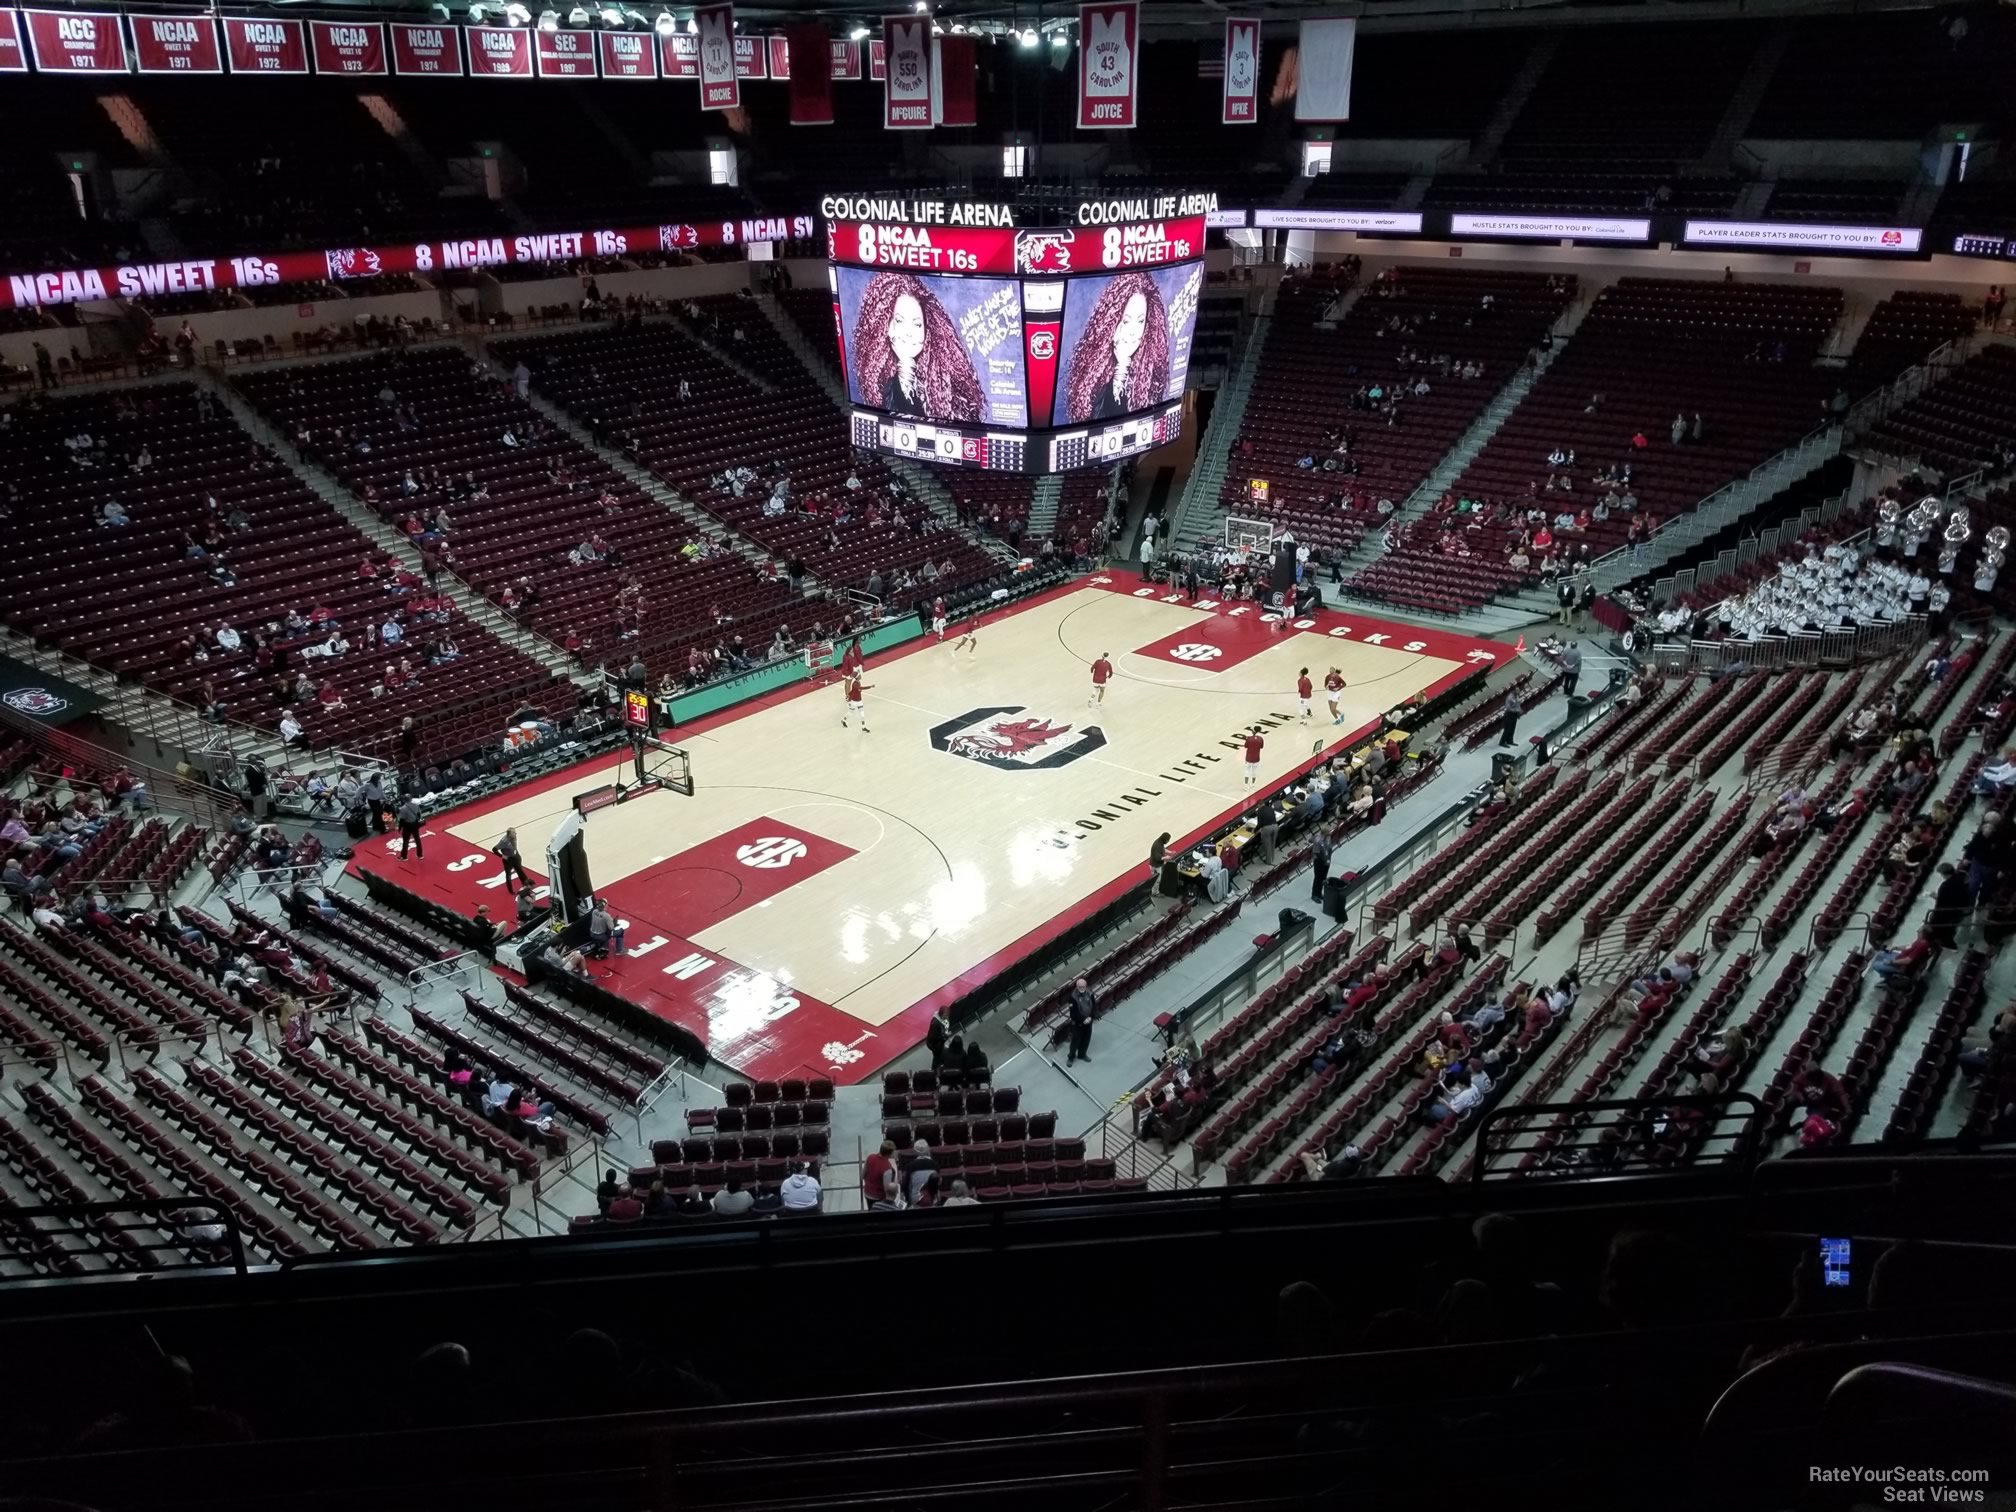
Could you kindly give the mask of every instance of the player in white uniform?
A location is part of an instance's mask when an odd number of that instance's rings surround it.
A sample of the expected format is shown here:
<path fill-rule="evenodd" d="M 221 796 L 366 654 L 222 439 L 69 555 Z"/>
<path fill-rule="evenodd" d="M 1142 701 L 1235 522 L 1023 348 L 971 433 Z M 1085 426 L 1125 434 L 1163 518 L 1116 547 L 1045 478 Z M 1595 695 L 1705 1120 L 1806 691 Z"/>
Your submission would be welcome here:
<path fill-rule="evenodd" d="M 932 607 L 931 629 L 937 641 L 942 643 L 945 637 L 947 626 L 946 608 L 943 597 L 935 598 Z"/>
<path fill-rule="evenodd" d="M 863 695 L 869 685 L 863 683 L 861 673 L 857 670 L 846 677 L 844 682 L 845 698 L 843 713 L 843 729 L 849 727 L 850 722 L 857 722 L 863 734 L 870 732 L 866 722 L 865 705 Z"/>
<path fill-rule="evenodd" d="M 1325 681 L 1326 698 L 1333 725 L 1341 722 L 1343 716 L 1340 707 L 1341 696 L 1346 686 L 1345 680 L 1342 676 L 1339 668 L 1332 666 L 1328 671 Z"/>

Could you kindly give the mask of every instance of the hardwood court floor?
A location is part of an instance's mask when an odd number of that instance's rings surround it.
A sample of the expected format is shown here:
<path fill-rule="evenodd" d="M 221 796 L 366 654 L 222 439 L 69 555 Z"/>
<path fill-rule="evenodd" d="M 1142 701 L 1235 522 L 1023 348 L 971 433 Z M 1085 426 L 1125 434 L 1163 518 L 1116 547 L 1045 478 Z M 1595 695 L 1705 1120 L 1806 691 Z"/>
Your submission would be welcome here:
<path fill-rule="evenodd" d="M 1505 646 L 1329 613 L 1288 626 L 1263 623 L 1251 608 L 1193 607 L 1117 574 L 1047 595 L 980 624 L 975 651 L 926 640 L 874 659 L 867 668 L 869 733 L 842 727 L 839 685 L 809 689 L 666 736 L 689 751 L 697 796 L 657 793 L 590 815 L 585 840 L 594 883 L 629 924 L 628 951 L 606 984 L 701 1032 L 718 1058 L 755 1075 L 811 1070 L 854 1080 L 918 1041 L 933 1006 L 957 997 L 1141 879 L 1151 841 L 1166 830 L 1179 842 L 1215 828 L 1248 801 L 1239 742 L 1255 726 L 1265 734 L 1260 785 L 1278 785 L 1410 696 L 1507 654 Z M 414 866 L 440 884 L 481 889 L 490 867 L 445 870 L 515 825 L 527 861 L 538 861 L 572 794 L 608 780 L 617 763 L 606 759 L 592 769 L 434 821 L 453 842 Z M 1089 664 L 1108 652 L 1116 670 L 1102 705 L 1088 708 Z M 1347 680 L 1340 723 L 1329 722 L 1320 681 L 1333 664 Z M 1294 686 L 1303 665 L 1318 685 L 1310 722 L 1300 720 Z"/>

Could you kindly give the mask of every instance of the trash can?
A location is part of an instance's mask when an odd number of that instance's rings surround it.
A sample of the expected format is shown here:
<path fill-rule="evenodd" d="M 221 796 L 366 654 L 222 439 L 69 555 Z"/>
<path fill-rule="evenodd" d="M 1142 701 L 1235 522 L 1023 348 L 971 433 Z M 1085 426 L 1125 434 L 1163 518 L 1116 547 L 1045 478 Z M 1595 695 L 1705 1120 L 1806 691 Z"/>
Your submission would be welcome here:
<path fill-rule="evenodd" d="M 1339 923 L 1347 921 L 1349 895 L 1357 880 L 1356 872 L 1327 878 L 1324 891 L 1323 908 L 1326 915 Z"/>
<path fill-rule="evenodd" d="M 1515 750 L 1501 749 L 1493 752 L 1492 761 L 1492 781 L 1501 782 L 1517 764 L 1521 755 Z"/>

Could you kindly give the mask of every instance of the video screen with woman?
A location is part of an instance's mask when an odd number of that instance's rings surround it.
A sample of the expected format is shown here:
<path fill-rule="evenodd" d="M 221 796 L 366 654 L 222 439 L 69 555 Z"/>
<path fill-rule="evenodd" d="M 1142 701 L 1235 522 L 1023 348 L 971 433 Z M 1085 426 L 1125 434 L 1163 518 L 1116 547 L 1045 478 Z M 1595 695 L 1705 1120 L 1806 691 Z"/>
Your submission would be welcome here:
<path fill-rule="evenodd" d="M 1028 426 L 1019 287 L 1013 279 L 951 278 L 844 268 L 835 268 L 849 397 L 855 404 L 930 421 L 977 423 L 1018 430 Z"/>
<path fill-rule="evenodd" d="M 1202 264 L 1190 264 L 1072 280 L 1068 285 L 1061 331 L 1060 364 L 1063 380 L 1056 391 L 1053 425 L 1074 425 L 1102 421 L 1145 410 L 1180 396 L 1184 389 L 1203 272 Z"/>

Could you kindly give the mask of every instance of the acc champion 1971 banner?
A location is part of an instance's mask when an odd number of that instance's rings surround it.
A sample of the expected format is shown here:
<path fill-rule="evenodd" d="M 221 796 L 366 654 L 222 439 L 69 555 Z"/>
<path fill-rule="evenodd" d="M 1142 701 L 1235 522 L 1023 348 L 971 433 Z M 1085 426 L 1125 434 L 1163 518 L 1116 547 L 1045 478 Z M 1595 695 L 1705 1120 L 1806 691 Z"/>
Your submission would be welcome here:
<path fill-rule="evenodd" d="M 1080 5 L 1079 90 L 1079 129 L 1126 129 L 1136 127 L 1140 31 L 1138 0 L 1108 0 Z"/>
<path fill-rule="evenodd" d="M 740 107 L 738 72 L 736 68 L 733 9 L 731 4 L 700 6 L 694 13 L 699 39 L 700 106 L 704 110 L 732 110 Z"/>
<path fill-rule="evenodd" d="M 936 123 L 936 83 L 931 43 L 930 18 L 924 15 L 886 17 L 882 23 L 885 60 L 885 128 L 894 130 L 929 129 Z"/>
<path fill-rule="evenodd" d="M 1257 124 L 1258 117 L 1261 35 L 1261 23 L 1258 19 L 1229 17 L 1225 24 L 1224 67 L 1221 124 Z"/>

